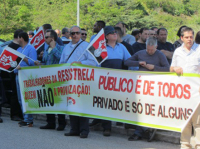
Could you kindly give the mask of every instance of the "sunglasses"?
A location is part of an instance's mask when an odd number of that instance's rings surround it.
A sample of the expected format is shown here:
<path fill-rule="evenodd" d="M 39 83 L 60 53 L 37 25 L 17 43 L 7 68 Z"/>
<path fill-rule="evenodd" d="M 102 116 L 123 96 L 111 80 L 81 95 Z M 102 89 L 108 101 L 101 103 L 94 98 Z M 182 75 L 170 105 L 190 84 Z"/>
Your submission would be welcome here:
<path fill-rule="evenodd" d="M 81 33 L 79 32 L 72 32 L 69 34 L 73 35 L 77 34 L 78 35 Z"/>
<path fill-rule="evenodd" d="M 45 36 L 45 39 L 47 39 L 52 36 Z"/>
<path fill-rule="evenodd" d="M 81 35 L 83 35 L 87 36 L 87 33 L 81 33 Z"/>
<path fill-rule="evenodd" d="M 108 34 L 113 34 L 117 33 L 117 31 L 113 31 Z"/>

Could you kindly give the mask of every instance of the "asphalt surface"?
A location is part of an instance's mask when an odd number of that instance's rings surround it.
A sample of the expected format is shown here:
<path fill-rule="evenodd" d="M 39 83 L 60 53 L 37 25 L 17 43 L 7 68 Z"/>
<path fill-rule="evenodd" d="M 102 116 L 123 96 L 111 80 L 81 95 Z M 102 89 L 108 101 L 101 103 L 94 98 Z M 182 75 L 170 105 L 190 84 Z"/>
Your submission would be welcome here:
<path fill-rule="evenodd" d="M 71 129 L 68 125 L 64 131 L 48 130 L 42 130 L 38 128 L 46 124 L 46 121 L 42 121 L 34 120 L 34 127 L 19 127 L 17 121 L 11 121 L 7 115 L 3 115 L 2 117 L 4 121 L 3 123 L 0 123 L 0 149 L 179 149 L 180 145 L 163 142 L 158 141 L 148 142 L 144 140 L 136 141 L 127 141 L 128 137 L 124 135 L 121 135 L 114 133 L 109 137 L 104 137 L 101 131 L 91 131 L 87 139 L 82 139 L 78 137 L 67 137 L 63 134 Z"/>

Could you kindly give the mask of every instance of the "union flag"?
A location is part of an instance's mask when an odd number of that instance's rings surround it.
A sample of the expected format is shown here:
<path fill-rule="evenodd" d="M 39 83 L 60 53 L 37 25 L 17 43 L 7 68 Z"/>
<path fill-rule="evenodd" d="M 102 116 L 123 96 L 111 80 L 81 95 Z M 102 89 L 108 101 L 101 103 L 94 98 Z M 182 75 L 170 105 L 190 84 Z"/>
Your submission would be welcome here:
<path fill-rule="evenodd" d="M 36 51 L 45 43 L 45 39 L 44 34 L 43 27 L 41 26 L 36 33 L 32 39 L 31 38 L 30 44 L 35 47 Z"/>
<path fill-rule="evenodd" d="M 10 72 L 14 71 L 16 68 L 24 58 L 26 56 L 13 49 L 7 46 L 7 48 L 6 46 L 0 56 L 0 69 L 5 71 Z"/>
<path fill-rule="evenodd" d="M 101 30 L 96 36 L 90 43 L 88 47 L 87 48 L 87 49 L 93 57 L 94 57 L 98 64 L 99 65 L 107 59 L 108 57 L 106 46 L 106 42 L 105 38 L 104 31 L 102 28 Z"/>

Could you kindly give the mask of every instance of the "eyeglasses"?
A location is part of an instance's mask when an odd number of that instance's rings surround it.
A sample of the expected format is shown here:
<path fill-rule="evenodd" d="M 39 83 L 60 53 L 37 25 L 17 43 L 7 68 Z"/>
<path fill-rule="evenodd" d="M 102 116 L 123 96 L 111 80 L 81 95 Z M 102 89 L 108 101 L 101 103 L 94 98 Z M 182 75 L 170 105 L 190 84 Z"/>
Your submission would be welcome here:
<path fill-rule="evenodd" d="M 87 36 L 87 33 L 81 33 L 81 35 Z"/>
<path fill-rule="evenodd" d="M 69 34 L 73 35 L 77 34 L 78 35 L 81 33 L 79 32 L 72 32 Z"/>

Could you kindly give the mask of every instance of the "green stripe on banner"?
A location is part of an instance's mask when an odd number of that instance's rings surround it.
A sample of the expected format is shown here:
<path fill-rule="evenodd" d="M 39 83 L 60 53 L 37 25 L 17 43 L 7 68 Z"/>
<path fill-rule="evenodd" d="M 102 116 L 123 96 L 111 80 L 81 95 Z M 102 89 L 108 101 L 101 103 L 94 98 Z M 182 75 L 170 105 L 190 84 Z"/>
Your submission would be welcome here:
<path fill-rule="evenodd" d="M 138 73 L 151 74 L 168 75 L 177 76 L 177 74 L 176 73 L 166 72 L 159 72 L 151 71 L 153 72 L 149 71 L 136 71 L 128 70 L 114 69 L 108 68 L 96 67 L 87 65 L 79 64 L 74 63 L 72 66 L 86 67 L 89 68 L 103 69 L 107 70 L 106 69 L 110 71 L 114 70 L 115 71 L 120 71 L 132 73 Z M 67 64 L 61 64 L 47 65 L 35 66 L 27 67 L 23 67 L 21 68 L 22 70 L 29 69 L 47 68 L 59 67 L 66 66 L 70 66 L 70 63 L 65 63 Z M 186 77 L 199 77 L 200 79 L 200 74 L 189 73 L 185 73 L 181 76 Z"/>
<path fill-rule="evenodd" d="M 108 120 L 119 122 L 127 123 L 132 124 L 143 126 L 154 128 L 161 129 L 169 130 L 179 132 L 181 132 L 181 128 L 171 127 L 158 125 L 152 124 L 144 123 L 133 121 L 120 119 L 107 117 L 94 115 L 82 113 L 73 112 L 61 111 L 50 111 L 52 112 L 44 111 L 26 111 L 26 113 L 31 114 L 43 114 L 41 113 L 48 114 L 65 114 L 78 116 L 82 116 L 92 118 L 94 118 Z"/>

